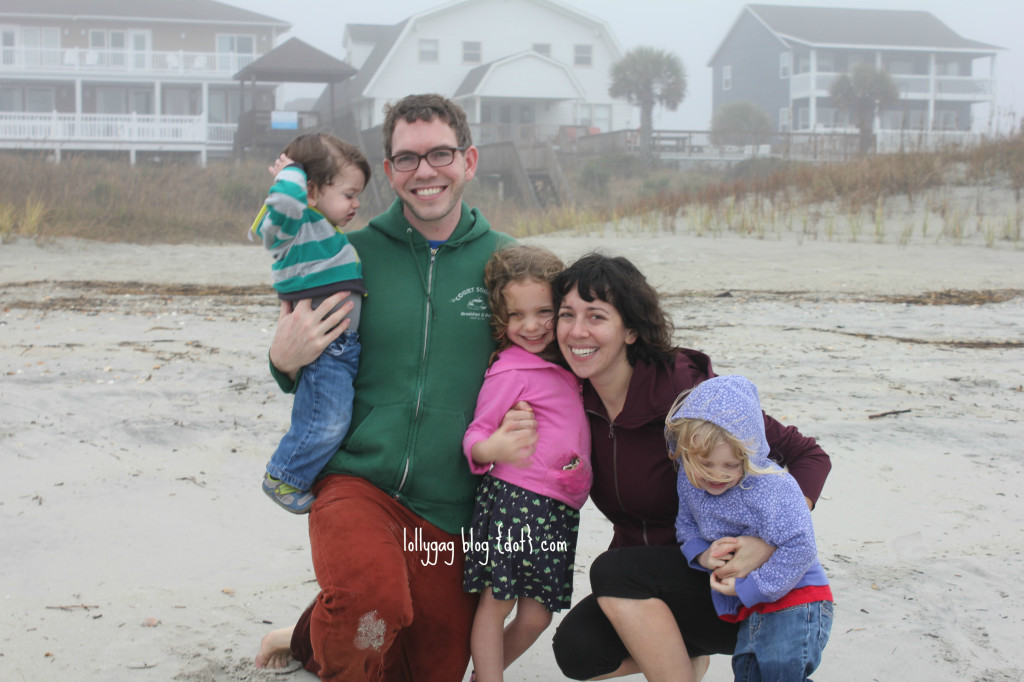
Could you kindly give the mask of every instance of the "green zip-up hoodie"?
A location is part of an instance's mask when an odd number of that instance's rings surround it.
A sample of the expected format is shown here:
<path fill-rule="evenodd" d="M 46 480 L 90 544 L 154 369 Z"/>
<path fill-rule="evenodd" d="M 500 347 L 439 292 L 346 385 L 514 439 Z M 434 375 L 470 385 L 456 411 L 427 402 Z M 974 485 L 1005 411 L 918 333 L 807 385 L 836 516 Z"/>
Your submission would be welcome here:
<path fill-rule="evenodd" d="M 320 474 L 349 474 L 368 480 L 435 525 L 452 534 L 469 525 L 478 477 L 470 473 L 461 449 L 462 438 L 473 417 L 475 403 L 494 344 L 490 334 L 490 310 L 483 282 L 484 266 L 494 250 L 513 241 L 510 237 L 491 230 L 486 218 L 463 202 L 461 220 L 449 240 L 433 253 L 426 239 L 405 220 L 402 203 L 397 200 L 388 211 L 373 219 L 365 228 L 347 235 L 360 254 L 366 291 L 359 330 L 362 349 L 350 429 L 342 447 Z M 294 390 L 294 384 L 275 370 L 275 377 L 285 391 Z"/>

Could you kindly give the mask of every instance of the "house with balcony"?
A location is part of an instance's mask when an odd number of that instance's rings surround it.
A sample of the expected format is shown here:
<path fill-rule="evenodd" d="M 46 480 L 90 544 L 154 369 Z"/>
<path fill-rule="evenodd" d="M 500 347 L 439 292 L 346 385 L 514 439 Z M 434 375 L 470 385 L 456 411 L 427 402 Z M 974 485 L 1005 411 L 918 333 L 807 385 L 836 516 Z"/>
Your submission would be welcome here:
<path fill-rule="evenodd" d="M 151 0 L 4 0 L 0 5 L 0 149 L 33 149 L 51 153 L 58 161 L 65 152 L 100 152 L 126 155 L 134 163 L 138 156 L 159 157 L 190 155 L 205 163 L 208 156 L 228 155 L 232 152 L 234 133 L 240 114 L 254 108 L 274 109 L 275 84 L 243 90 L 234 76 L 276 44 L 277 38 L 291 27 L 287 22 L 212 0 L 165 1 Z"/>
<path fill-rule="evenodd" d="M 830 88 L 834 80 L 857 63 L 867 63 L 889 72 L 899 92 L 899 103 L 877 114 L 878 131 L 920 131 L 934 137 L 962 134 L 971 130 L 975 105 L 995 105 L 995 61 L 1002 48 L 962 37 L 928 11 L 852 9 L 751 4 L 744 7 L 708 63 L 713 72 L 713 109 L 735 101 L 753 102 L 769 114 L 779 132 L 815 132 L 853 129 L 846 115 L 830 101 Z"/>
<path fill-rule="evenodd" d="M 342 37 L 347 61 L 360 72 L 337 91 L 337 108 L 350 111 L 361 131 L 381 125 L 383 105 L 413 92 L 436 92 L 452 98 L 466 110 L 477 145 L 509 140 L 523 145 L 555 138 L 560 131 L 605 131 L 636 126 L 634 107 L 608 96 L 610 66 L 622 56 L 622 50 L 607 23 L 558 0 L 458 0 L 418 13 L 392 25 L 349 24 Z M 323 97 L 319 108 L 327 106 Z"/>

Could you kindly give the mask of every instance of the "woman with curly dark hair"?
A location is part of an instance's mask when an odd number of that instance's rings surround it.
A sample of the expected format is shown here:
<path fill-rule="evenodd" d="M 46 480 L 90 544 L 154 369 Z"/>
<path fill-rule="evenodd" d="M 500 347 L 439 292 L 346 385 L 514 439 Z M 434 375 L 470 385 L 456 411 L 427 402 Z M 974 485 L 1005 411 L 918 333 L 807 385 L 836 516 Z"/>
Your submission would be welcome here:
<path fill-rule="evenodd" d="M 629 259 L 588 253 L 564 271 L 553 282 L 557 318 L 556 337 L 567 365 L 582 382 L 584 405 L 591 428 L 594 505 L 613 523 L 614 533 L 609 549 L 595 560 L 590 571 L 592 594 L 578 603 L 562 621 L 552 641 L 561 672 L 573 679 L 613 677 L 641 672 L 650 680 L 699 680 L 714 653 L 732 654 L 738 625 L 720 620 L 714 609 L 707 575 L 689 567 L 677 543 L 674 524 L 678 510 L 677 473 L 667 454 L 664 433 L 665 418 L 676 397 L 714 375 L 709 357 L 699 351 L 673 346 L 671 321 L 662 309 L 656 292 Z M 787 468 L 800 485 L 809 506 L 818 498 L 831 465 L 827 454 L 811 439 L 765 415 L 765 427 L 772 458 Z M 745 575 L 765 562 L 775 549 L 754 537 L 720 539 L 711 550 L 729 563 L 718 571 L 720 578 Z"/>

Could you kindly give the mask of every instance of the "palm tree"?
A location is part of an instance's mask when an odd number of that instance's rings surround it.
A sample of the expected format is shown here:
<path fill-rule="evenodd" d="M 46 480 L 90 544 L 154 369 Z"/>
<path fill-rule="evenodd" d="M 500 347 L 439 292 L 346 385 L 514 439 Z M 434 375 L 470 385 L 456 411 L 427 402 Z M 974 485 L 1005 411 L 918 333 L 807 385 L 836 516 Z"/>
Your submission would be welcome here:
<path fill-rule="evenodd" d="M 850 71 L 837 77 L 830 89 L 830 95 L 837 108 L 846 111 L 851 121 L 858 127 L 860 134 L 860 153 L 866 153 L 872 146 L 872 137 L 875 117 L 877 113 L 897 102 L 899 98 L 897 87 L 887 71 L 878 69 L 868 63 L 856 63 Z"/>
<path fill-rule="evenodd" d="M 661 105 L 674 112 L 685 97 L 687 85 L 685 68 L 679 57 L 670 52 L 656 48 L 640 46 L 629 51 L 611 67 L 609 95 L 615 98 L 624 98 L 631 104 L 641 108 L 641 147 L 645 156 L 649 156 L 651 151 L 651 137 L 653 126 L 653 110 L 656 105 Z"/>

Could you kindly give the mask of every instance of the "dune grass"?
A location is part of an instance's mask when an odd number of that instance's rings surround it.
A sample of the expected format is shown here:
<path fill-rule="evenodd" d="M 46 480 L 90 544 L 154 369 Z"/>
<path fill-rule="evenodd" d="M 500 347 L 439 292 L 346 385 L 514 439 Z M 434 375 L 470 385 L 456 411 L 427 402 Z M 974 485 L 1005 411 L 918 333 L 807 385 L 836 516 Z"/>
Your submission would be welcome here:
<path fill-rule="evenodd" d="M 617 233 L 665 232 L 714 237 L 729 233 L 769 240 L 791 232 L 800 238 L 845 241 L 971 243 L 1020 245 L 1024 210 L 1020 199 L 1024 185 L 1024 135 L 1019 134 L 967 149 L 876 155 L 841 163 L 811 164 L 761 158 L 743 161 L 725 170 L 703 169 L 684 172 L 644 166 L 637 158 L 621 155 L 579 162 L 567 171 L 575 202 L 571 205 L 527 212 L 479 183 L 470 183 L 466 200 L 480 207 L 494 226 L 517 237 L 558 232 L 582 234 L 609 229 Z M 240 243 L 264 198 L 269 179 L 263 161 L 213 162 L 205 169 L 187 163 L 130 166 L 121 161 L 72 156 L 58 165 L 34 155 L 0 153 L 0 237 L 4 242 L 21 235 L 41 241 L 57 237 L 75 237 L 99 241 L 145 243 Z M 351 227 L 364 225 L 370 213 L 364 210 Z"/>

